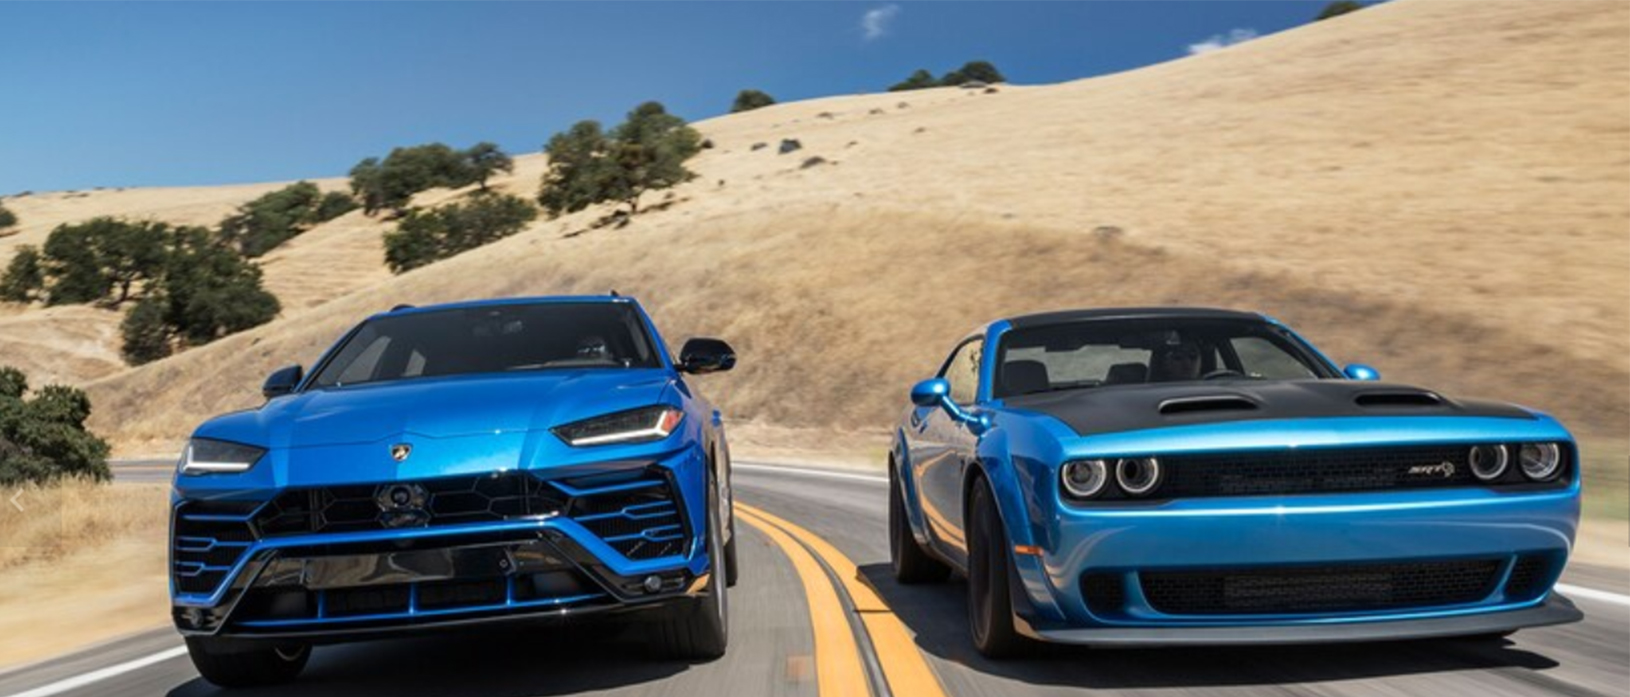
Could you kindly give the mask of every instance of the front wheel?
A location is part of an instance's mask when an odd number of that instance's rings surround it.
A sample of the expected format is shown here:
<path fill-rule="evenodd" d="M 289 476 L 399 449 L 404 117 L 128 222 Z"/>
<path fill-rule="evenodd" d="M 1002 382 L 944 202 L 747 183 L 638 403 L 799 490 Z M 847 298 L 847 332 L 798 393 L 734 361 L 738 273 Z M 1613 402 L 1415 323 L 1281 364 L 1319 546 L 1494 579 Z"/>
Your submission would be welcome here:
<path fill-rule="evenodd" d="M 187 637 L 186 642 L 191 660 L 201 676 L 210 683 L 226 688 L 265 686 L 289 682 L 299 675 L 309 660 L 311 649 L 309 645 L 294 644 L 236 651 L 228 651 L 216 641 L 207 637 Z"/>
<path fill-rule="evenodd" d="M 969 506 L 969 525 L 968 604 L 970 631 L 976 649 L 987 658 L 1006 658 L 1020 655 L 1029 642 L 1017 632 L 1013 620 L 1009 574 L 1008 539 L 987 482 L 976 482 Z"/>
<path fill-rule="evenodd" d="M 700 598 L 679 601 L 669 610 L 651 635 L 655 650 L 664 656 L 672 659 L 711 661 L 724 656 L 728 643 L 727 555 L 722 542 L 721 508 L 714 476 L 708 473 L 707 540 L 709 561 L 713 565 L 704 595 Z"/>

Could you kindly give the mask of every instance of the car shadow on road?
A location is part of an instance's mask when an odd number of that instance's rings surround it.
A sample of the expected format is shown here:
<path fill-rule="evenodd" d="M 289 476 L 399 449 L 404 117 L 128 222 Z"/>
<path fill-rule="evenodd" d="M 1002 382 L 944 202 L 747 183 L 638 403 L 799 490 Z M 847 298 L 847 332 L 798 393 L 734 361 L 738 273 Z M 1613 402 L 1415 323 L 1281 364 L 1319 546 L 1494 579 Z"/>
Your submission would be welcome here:
<path fill-rule="evenodd" d="M 282 686 L 231 690 L 233 697 L 270 695 L 314 697 L 379 695 L 395 697 L 473 695 L 488 697 L 528 697 L 597 691 L 660 681 L 689 669 L 689 662 L 654 659 L 641 638 L 621 628 L 589 624 L 561 627 L 519 625 L 511 627 L 317 648 L 299 680 Z M 169 697 L 192 697 L 227 693 L 198 677 L 167 692 Z"/>
<path fill-rule="evenodd" d="M 979 672 L 1036 685 L 1063 685 L 1102 689 L 1250 686 L 1355 679 L 1501 668 L 1519 668 L 1537 671 L 1558 667 L 1556 660 L 1518 648 L 1508 640 L 1432 640 L 1300 646 L 1133 649 L 1093 649 L 1078 646 L 1038 645 L 1032 658 L 998 661 L 986 660 L 973 649 L 966 625 L 966 582 L 955 580 L 941 584 L 908 587 L 897 584 L 887 563 L 860 567 L 860 575 L 914 633 L 919 647 L 928 653 Z"/>

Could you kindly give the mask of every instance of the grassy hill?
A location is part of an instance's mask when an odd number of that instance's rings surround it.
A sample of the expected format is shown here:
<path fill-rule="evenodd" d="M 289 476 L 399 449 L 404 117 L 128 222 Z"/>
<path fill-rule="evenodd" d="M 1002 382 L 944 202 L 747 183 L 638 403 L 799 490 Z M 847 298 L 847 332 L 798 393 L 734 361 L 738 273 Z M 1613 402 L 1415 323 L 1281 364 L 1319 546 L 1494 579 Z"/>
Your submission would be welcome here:
<path fill-rule="evenodd" d="M 347 325 L 393 305 L 503 295 L 620 291 L 640 297 L 675 342 L 692 333 L 727 337 L 743 355 L 738 371 L 700 381 L 734 420 L 828 429 L 881 429 L 892 419 L 912 381 L 928 375 L 955 339 L 979 322 L 1002 314 L 1077 306 L 1183 303 L 1263 310 L 1292 324 L 1339 360 L 1371 362 L 1390 379 L 1423 383 L 1455 395 L 1503 398 L 1552 411 L 1585 433 L 1623 443 L 1630 418 L 1630 243 L 1630 4 L 1615 1 L 1444 3 L 1402 0 L 1208 54 L 1115 75 L 1061 84 L 847 96 L 784 104 L 697 124 L 716 145 L 693 161 L 699 177 L 624 228 L 586 231 L 599 210 L 537 223 L 516 237 L 398 277 L 383 273 L 377 234 L 386 225 L 353 212 L 269 255 L 266 277 L 287 308 L 278 322 L 138 369 L 84 376 L 97 410 L 91 425 L 128 449 L 170 449 L 198 420 L 223 410 L 256 405 L 261 377 L 278 364 L 312 361 Z M 498 187 L 530 196 L 546 163 L 534 154 Z M 233 188 L 185 190 L 221 201 L 253 197 Z M 783 138 L 798 139 L 803 149 L 777 155 Z M 28 222 L 27 198 L 6 203 Z M 459 195 L 441 190 L 420 196 L 423 203 Z"/>

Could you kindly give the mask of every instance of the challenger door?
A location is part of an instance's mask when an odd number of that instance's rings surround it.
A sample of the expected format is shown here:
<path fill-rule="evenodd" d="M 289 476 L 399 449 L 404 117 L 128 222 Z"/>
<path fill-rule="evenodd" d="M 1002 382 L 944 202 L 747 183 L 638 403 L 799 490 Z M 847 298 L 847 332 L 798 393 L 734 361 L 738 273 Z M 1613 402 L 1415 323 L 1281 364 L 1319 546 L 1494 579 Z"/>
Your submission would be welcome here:
<path fill-rule="evenodd" d="M 960 563 L 965 559 L 966 547 L 962 517 L 962 476 L 975 454 L 976 438 L 968 426 L 942 408 L 914 408 L 912 419 L 915 433 L 911 458 L 924 515 L 933 541 L 946 555 Z M 973 338 L 959 345 L 938 374 L 950 383 L 952 401 L 966 409 L 972 408 L 976 400 L 983 338 Z"/>

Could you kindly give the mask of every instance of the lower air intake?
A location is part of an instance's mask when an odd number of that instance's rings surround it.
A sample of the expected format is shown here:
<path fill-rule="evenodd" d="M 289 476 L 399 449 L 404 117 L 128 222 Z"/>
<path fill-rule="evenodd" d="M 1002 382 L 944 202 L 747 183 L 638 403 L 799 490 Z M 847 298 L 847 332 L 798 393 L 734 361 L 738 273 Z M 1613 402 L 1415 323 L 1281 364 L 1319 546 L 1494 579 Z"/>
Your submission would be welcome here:
<path fill-rule="evenodd" d="M 1479 601 L 1491 594 L 1503 563 L 1498 560 L 1457 561 L 1208 571 L 1146 572 L 1140 574 L 1141 587 L 1151 606 L 1161 613 L 1177 615 L 1236 615 L 1330 613 L 1385 610 L 1465 604 Z"/>

